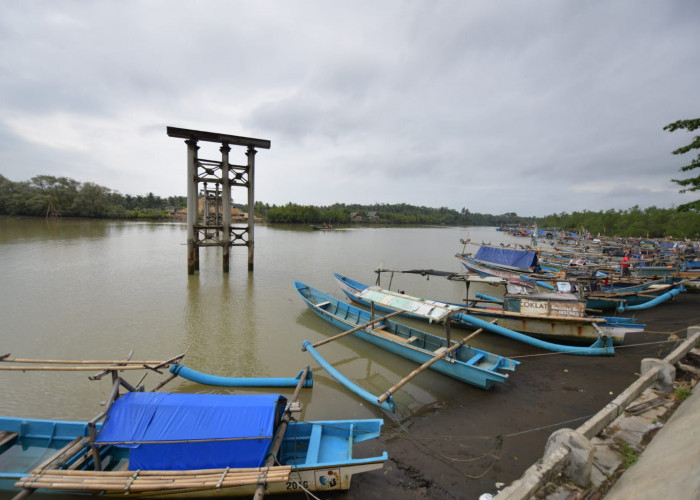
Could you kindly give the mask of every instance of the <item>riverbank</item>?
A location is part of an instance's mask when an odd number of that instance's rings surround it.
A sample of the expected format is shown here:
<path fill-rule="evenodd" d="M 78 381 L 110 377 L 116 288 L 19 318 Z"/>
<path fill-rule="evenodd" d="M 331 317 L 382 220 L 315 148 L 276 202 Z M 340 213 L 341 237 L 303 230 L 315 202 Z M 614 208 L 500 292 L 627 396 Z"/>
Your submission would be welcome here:
<path fill-rule="evenodd" d="M 576 429 L 627 389 L 639 377 L 641 360 L 645 358 L 663 358 L 676 347 L 689 326 L 700 323 L 700 294 L 682 294 L 669 304 L 638 313 L 637 320 L 647 324 L 645 332 L 631 336 L 624 346 L 617 347 L 615 358 L 597 358 L 545 354 L 519 346 L 515 348 L 504 339 L 503 351 L 510 349 L 520 350 L 520 355 L 507 354 L 524 362 L 507 383 L 487 393 L 462 386 L 445 395 L 445 400 L 414 414 L 401 416 L 395 422 L 387 422 L 382 440 L 375 447 L 388 450 L 390 459 L 382 473 L 360 475 L 344 498 L 360 499 L 403 498 L 477 499 L 484 493 L 495 494 L 520 478 L 527 469 L 542 458 L 547 440 L 557 429 Z"/>
<path fill-rule="evenodd" d="M 700 453 L 693 429 L 700 423 L 700 414 L 687 409 L 696 407 L 697 396 L 691 394 L 700 373 L 700 350 L 696 349 L 700 341 L 700 325 L 688 328 L 686 340 L 662 360 L 652 358 L 642 359 L 640 377 L 622 393 L 577 429 L 562 429 L 552 434 L 548 440 L 543 458 L 527 470 L 523 476 L 495 496 L 495 500 L 527 500 L 533 498 L 552 500 L 564 500 L 571 497 L 582 499 L 616 498 L 655 499 L 668 495 L 672 498 L 695 500 L 700 494 L 698 473 Z M 676 409 L 686 416 L 677 420 Z M 645 459 L 639 466 L 635 466 L 641 455 Z M 647 468 L 653 463 L 653 475 Z M 665 429 L 657 438 L 658 429 Z M 653 445 L 646 451 L 649 442 Z"/>

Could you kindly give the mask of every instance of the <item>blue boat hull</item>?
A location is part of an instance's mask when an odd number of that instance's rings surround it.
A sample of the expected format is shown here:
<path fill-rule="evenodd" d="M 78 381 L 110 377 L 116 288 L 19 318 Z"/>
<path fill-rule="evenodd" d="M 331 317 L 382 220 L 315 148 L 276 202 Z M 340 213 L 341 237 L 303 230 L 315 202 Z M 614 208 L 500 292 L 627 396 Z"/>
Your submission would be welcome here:
<path fill-rule="evenodd" d="M 519 362 L 464 345 L 454 351 L 454 358 L 446 358 L 433 363 L 430 368 L 447 376 L 483 389 L 488 389 L 498 382 L 504 382 L 509 376 L 499 370 L 514 370 Z M 445 339 L 390 320 L 382 320 L 380 329 L 363 329 L 356 331 L 353 335 L 382 349 L 420 364 L 424 363 L 435 357 L 436 353 L 439 349 L 448 347 Z M 310 310 L 339 329 L 347 330 L 371 321 L 370 313 L 299 282 L 295 282 L 296 289 L 302 297 Z"/>
<path fill-rule="evenodd" d="M 266 493 L 278 493 L 303 492 L 302 487 L 312 491 L 348 490 L 353 474 L 380 469 L 388 458 L 385 451 L 382 455 L 365 458 L 353 458 L 354 443 L 379 437 L 383 421 L 379 419 L 342 420 L 299 422 L 290 422 L 276 458 L 281 465 L 291 465 L 290 481 L 268 482 Z M 14 484 L 28 477 L 33 470 L 74 440 L 86 438 L 89 434 L 88 422 L 0 417 L 0 490 L 19 492 Z M 231 487 L 169 490 L 163 489 L 135 490 L 127 492 L 129 496 L 162 496 L 183 498 L 221 496 L 244 496 L 251 498 L 257 484 Z M 119 470 L 128 463 L 129 449 L 105 445 L 100 453 L 107 472 Z M 78 443 L 79 452 L 64 462 L 59 462 L 59 470 L 67 469 L 72 466 L 79 471 L 84 471 L 82 477 L 88 477 L 93 470 L 88 447 Z M 73 487 L 62 489 L 49 489 L 39 488 L 35 492 L 53 495 L 59 493 L 77 493 L 124 497 L 126 490 L 100 490 Z"/>

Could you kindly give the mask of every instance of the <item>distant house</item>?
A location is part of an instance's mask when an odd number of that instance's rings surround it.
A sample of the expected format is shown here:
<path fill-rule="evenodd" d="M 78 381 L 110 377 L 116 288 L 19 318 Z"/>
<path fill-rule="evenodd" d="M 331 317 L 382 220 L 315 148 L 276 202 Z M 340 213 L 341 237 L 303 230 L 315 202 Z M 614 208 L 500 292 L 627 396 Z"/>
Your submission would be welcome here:
<path fill-rule="evenodd" d="M 369 211 L 366 217 L 361 215 L 357 212 L 350 212 L 350 221 L 358 223 L 366 222 L 370 222 L 379 220 L 379 217 L 376 211 Z"/>

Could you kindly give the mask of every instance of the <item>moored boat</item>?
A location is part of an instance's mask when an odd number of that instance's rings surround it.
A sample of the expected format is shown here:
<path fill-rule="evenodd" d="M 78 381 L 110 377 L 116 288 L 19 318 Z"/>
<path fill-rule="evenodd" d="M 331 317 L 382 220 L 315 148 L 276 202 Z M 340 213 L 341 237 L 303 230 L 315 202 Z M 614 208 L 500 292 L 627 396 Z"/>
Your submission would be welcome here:
<path fill-rule="evenodd" d="M 352 301 L 368 307 L 373 304 L 378 310 L 390 312 L 402 309 L 406 316 L 433 321 L 441 321 L 449 316 L 454 323 L 473 328 L 475 318 L 484 321 L 497 320 L 497 325 L 490 327 L 483 325 L 486 329 L 547 350 L 576 354 L 613 355 L 613 349 L 594 344 L 603 336 L 609 338 L 618 343 L 622 342 L 625 334 L 631 331 L 642 331 L 644 326 L 625 318 L 601 318 L 585 316 L 583 303 L 571 295 L 549 293 L 529 295 L 507 295 L 506 307 L 500 304 L 500 299 L 483 296 L 492 303 L 488 306 L 480 306 L 444 302 L 410 296 L 405 294 L 366 285 L 336 273 L 335 277 L 344 293 Z M 594 342 L 592 346 L 584 348 L 576 346 L 566 347 L 551 341 L 564 341 L 569 343 Z M 532 336 L 545 340 L 538 342 L 533 341 Z"/>
<path fill-rule="evenodd" d="M 379 437 L 382 419 L 362 419 L 297 422 L 290 419 L 290 411 L 300 411 L 281 394 L 245 395 L 185 394 L 133 391 L 118 397 L 118 386 L 128 386 L 115 374 L 115 387 L 107 410 L 90 421 L 69 421 L 8 417 L 0 417 L 0 485 L 2 489 L 19 491 L 24 496 L 32 493 L 149 496 L 186 498 L 220 496 L 242 496 L 262 498 L 262 494 L 320 491 L 348 490 L 353 474 L 380 469 L 387 458 L 386 451 L 378 456 L 358 457 L 357 443 Z M 305 382 L 308 368 L 299 379 L 294 399 Z"/>
<path fill-rule="evenodd" d="M 382 349 L 418 363 L 426 363 L 443 351 L 453 346 L 444 338 L 384 318 L 375 325 L 354 331 L 353 335 Z M 452 356 L 439 360 L 429 367 L 435 371 L 483 389 L 490 389 L 494 384 L 505 382 L 509 375 L 503 371 L 513 371 L 520 362 L 465 345 L 461 345 L 451 352 Z M 309 309 L 338 328 L 347 329 L 370 323 L 374 319 L 369 312 L 339 300 L 332 296 L 303 283 L 295 281 L 295 288 L 307 305 Z"/>

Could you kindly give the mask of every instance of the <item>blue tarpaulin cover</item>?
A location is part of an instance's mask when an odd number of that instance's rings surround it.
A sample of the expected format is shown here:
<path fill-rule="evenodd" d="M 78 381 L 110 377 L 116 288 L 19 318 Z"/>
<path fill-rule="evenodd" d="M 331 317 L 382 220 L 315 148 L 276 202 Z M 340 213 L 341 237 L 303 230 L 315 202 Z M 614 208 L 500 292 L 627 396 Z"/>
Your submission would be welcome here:
<path fill-rule="evenodd" d="M 537 252 L 522 250 L 495 247 L 481 246 L 474 255 L 474 259 L 485 262 L 499 265 L 512 267 L 527 270 L 537 265 Z"/>
<path fill-rule="evenodd" d="M 184 470 L 235 467 L 257 467 L 262 466 L 287 399 L 280 395 L 261 395 L 241 396 L 227 395 L 130 392 L 115 401 L 96 440 L 96 444 L 112 444 L 116 446 L 130 448 L 129 470 Z"/>

